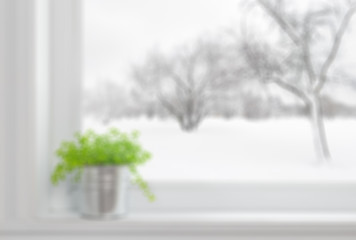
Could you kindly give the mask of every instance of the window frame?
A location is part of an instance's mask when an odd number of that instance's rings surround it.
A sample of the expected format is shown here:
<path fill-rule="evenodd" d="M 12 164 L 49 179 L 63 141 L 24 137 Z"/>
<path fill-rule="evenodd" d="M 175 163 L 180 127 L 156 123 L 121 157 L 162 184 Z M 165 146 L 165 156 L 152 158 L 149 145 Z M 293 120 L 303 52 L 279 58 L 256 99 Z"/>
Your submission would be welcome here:
<path fill-rule="evenodd" d="M 0 156 L 3 176 L 0 186 L 5 198 L 2 204 L 5 213 L 1 219 L 15 221 L 30 221 L 39 217 L 47 217 L 71 213 L 73 205 L 68 197 L 68 184 L 64 184 L 62 188 L 56 189 L 52 188 L 49 181 L 50 170 L 56 160 L 51 158 L 54 149 L 61 140 L 72 136 L 73 132 L 80 129 L 81 70 L 82 66 L 81 25 L 81 1 L 65 0 L 28 0 L 25 5 L 19 0 L 10 0 L 9 6 L 18 12 L 23 11 L 30 14 L 5 14 L 6 22 L 15 22 L 15 26 L 2 24 L 0 30 L 11 33 L 7 40 L 2 40 L 2 47 L 9 48 L 0 60 L 4 65 L 1 70 L 7 78 L 0 89 L 1 93 L 1 131 L 7 133 L 1 135 L 0 143 L 7 143 L 1 150 L 5 153 Z M 323 208 L 314 211 L 338 211 L 356 213 L 356 183 L 275 183 L 211 183 L 187 182 L 183 183 L 165 182 L 151 182 L 152 187 L 159 199 L 153 204 L 148 203 L 135 187 L 131 189 L 131 208 L 133 213 L 201 212 L 205 210 L 216 212 L 222 209 L 220 204 L 223 200 L 223 211 L 236 212 L 248 209 L 252 212 L 294 212 L 308 209 L 308 199 L 318 199 L 323 201 Z M 44 23 L 35 17 L 38 10 L 48 22 Z M 49 53 L 39 52 L 42 44 L 49 47 Z M 6 57 L 12 56 L 13 52 L 18 52 L 10 62 L 5 62 Z M 45 3 L 49 4 L 41 10 L 35 7 Z M 21 39 L 13 27 L 23 34 Z M 286 189 L 295 193 L 285 195 Z M 224 196 L 219 203 L 215 197 Z M 49 64 L 40 67 L 40 62 Z M 28 119 L 27 124 L 23 123 L 22 119 Z M 21 53 L 16 49 L 27 49 Z M 13 104 L 4 105 L 7 101 Z M 15 161 L 7 161 L 11 157 Z M 65 22 L 62 16 L 67 16 Z M 253 191 L 247 188 L 253 186 Z"/>

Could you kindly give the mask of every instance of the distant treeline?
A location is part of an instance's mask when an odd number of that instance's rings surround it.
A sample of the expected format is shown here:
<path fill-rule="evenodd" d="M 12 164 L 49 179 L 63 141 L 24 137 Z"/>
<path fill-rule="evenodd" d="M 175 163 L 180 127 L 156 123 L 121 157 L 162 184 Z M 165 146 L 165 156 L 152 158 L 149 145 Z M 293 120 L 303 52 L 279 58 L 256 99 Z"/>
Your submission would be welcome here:
<path fill-rule="evenodd" d="M 141 117 L 166 119 L 172 117 L 170 113 L 157 101 L 146 101 L 132 91 L 128 91 L 121 85 L 111 82 L 103 82 L 103 84 L 94 90 L 85 92 L 84 105 L 84 114 L 101 120 L 104 122 L 108 122 L 112 120 L 124 118 L 136 118 Z M 275 96 L 271 93 L 267 94 L 262 89 L 260 93 L 242 92 L 237 91 L 232 95 L 230 91 L 225 97 L 221 97 L 216 99 L 210 103 L 207 118 L 214 117 L 226 119 L 239 118 L 243 118 L 253 120 L 261 120 L 273 118 L 307 117 L 309 111 L 306 105 L 298 101 L 286 103 L 281 96 Z M 356 105 L 349 104 L 338 101 L 332 97 L 327 95 L 322 95 L 322 110 L 324 118 L 352 117 L 356 117 Z"/>

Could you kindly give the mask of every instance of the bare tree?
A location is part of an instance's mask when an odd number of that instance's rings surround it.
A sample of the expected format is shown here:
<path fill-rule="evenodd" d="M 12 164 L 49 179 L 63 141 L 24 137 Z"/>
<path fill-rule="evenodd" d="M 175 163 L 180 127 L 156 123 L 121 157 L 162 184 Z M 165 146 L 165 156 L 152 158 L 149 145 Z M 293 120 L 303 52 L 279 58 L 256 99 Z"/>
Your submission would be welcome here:
<path fill-rule="evenodd" d="M 156 51 L 149 55 L 144 63 L 139 66 L 134 66 L 133 71 L 133 79 L 137 86 L 137 90 L 143 95 L 147 97 L 149 102 L 156 101 L 172 116 L 178 121 L 182 130 L 187 131 L 192 131 L 196 129 L 202 121 L 209 113 L 213 101 L 221 96 L 223 92 L 233 81 L 235 73 L 231 70 L 227 64 L 226 53 L 221 45 L 216 42 L 207 41 L 200 41 L 192 46 L 186 46 L 177 50 L 170 55 L 161 54 Z"/>
<path fill-rule="evenodd" d="M 321 92 L 331 76 L 330 72 L 338 54 L 344 36 L 347 28 L 356 10 L 356 5 L 350 1 L 341 1 L 323 2 L 326 4 L 319 4 L 317 9 L 309 8 L 303 12 L 291 10 L 286 0 L 256 0 L 257 4 L 270 19 L 273 26 L 277 27 L 276 39 L 273 43 L 259 39 L 254 39 L 248 35 L 246 27 L 244 33 L 245 39 L 242 48 L 242 50 L 255 76 L 267 83 L 272 83 L 287 91 L 302 100 L 308 108 L 309 116 L 311 120 L 315 147 L 320 162 L 328 162 L 331 158 L 326 137 L 321 107 Z"/>

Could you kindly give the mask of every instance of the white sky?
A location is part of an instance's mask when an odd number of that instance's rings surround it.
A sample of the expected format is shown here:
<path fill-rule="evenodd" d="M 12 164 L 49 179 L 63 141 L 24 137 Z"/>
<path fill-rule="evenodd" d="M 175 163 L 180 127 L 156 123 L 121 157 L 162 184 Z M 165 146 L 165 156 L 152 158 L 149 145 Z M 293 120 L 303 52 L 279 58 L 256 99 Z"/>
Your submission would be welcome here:
<path fill-rule="evenodd" d="M 147 51 L 154 48 L 165 50 L 169 49 L 173 46 L 184 44 L 187 40 L 196 38 L 203 33 L 208 33 L 222 27 L 230 26 L 239 21 L 238 7 L 239 1 L 234 0 L 150 0 L 84 0 L 85 9 L 84 13 L 85 19 L 85 85 L 87 86 L 103 79 L 111 79 L 115 81 L 122 81 L 126 76 L 130 63 L 139 61 L 143 59 Z"/>
<path fill-rule="evenodd" d="M 84 18 L 85 32 L 84 39 L 85 47 L 84 51 L 85 55 L 84 82 L 85 87 L 91 86 L 104 79 L 127 83 L 130 64 L 142 61 L 145 57 L 146 53 L 152 49 L 168 50 L 175 46 L 180 45 L 195 39 L 205 33 L 211 33 L 223 27 L 234 27 L 239 28 L 241 1 L 237 0 L 84 0 Z M 344 61 L 346 66 L 352 71 L 356 65 L 356 47 L 356 17 L 355 17 L 351 34 L 345 40 L 342 49 L 344 53 L 350 55 L 345 63 L 346 58 L 338 59 Z M 309 0 L 299 0 L 298 3 L 310 3 Z M 256 18 L 256 14 L 251 17 Z"/>

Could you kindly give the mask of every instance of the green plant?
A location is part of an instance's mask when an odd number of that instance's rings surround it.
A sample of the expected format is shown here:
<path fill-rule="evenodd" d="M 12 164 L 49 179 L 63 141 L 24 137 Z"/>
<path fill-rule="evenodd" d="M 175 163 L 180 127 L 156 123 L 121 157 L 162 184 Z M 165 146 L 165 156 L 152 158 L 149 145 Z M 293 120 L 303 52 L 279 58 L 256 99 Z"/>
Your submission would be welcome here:
<path fill-rule="evenodd" d="M 109 131 L 103 134 L 96 134 L 93 130 L 89 130 L 84 133 L 76 133 L 74 141 L 63 141 L 56 152 L 57 155 L 61 160 L 56 166 L 51 176 L 51 182 L 56 185 L 72 173 L 76 181 L 80 179 L 82 170 L 86 166 L 124 165 L 128 167 L 133 178 L 133 182 L 138 185 L 145 195 L 150 201 L 154 201 L 154 196 L 150 190 L 147 183 L 141 177 L 137 170 L 137 166 L 145 163 L 151 158 L 151 154 L 142 148 L 138 141 L 139 133 L 135 131 L 131 133 L 124 133 L 115 128 L 111 128 Z"/>

